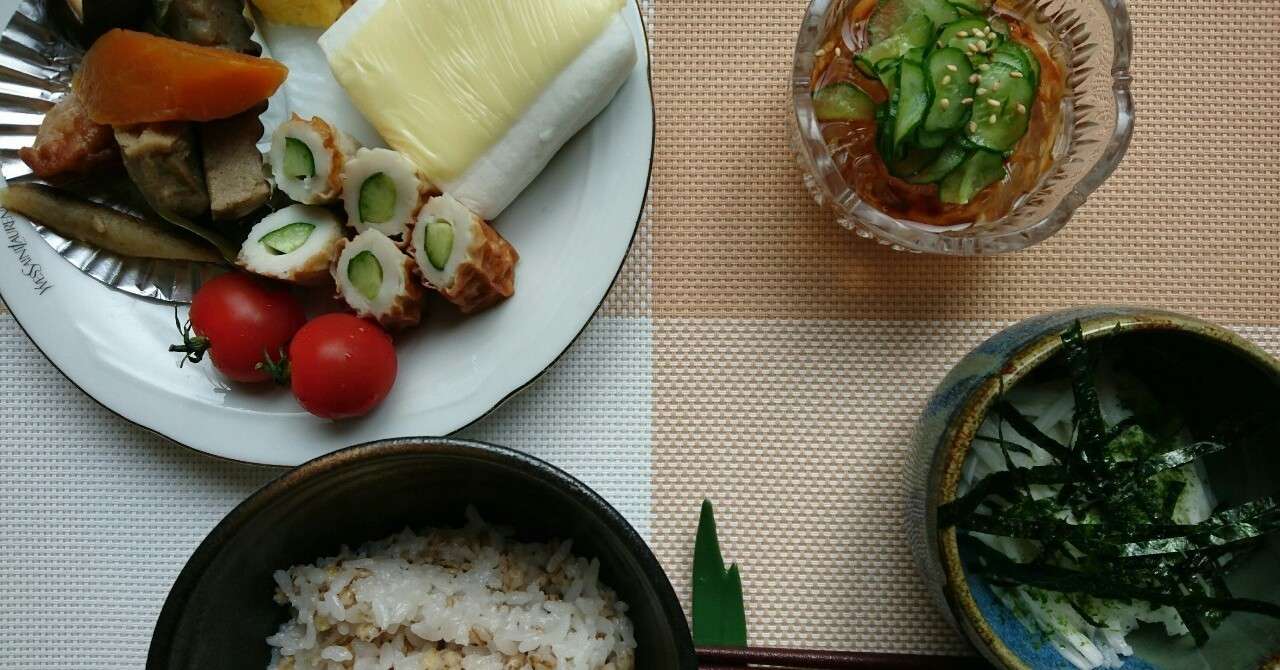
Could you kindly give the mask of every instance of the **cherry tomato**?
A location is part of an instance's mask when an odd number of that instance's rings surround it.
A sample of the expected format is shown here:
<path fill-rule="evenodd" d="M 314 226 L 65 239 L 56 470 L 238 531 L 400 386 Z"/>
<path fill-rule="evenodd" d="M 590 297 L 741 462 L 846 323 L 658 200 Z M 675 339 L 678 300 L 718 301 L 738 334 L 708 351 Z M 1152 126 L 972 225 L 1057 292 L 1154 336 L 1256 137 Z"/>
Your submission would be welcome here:
<path fill-rule="evenodd" d="M 393 386 L 397 373 L 397 359 L 391 337 L 376 324 L 348 314 L 335 313 L 318 317 L 307 323 L 295 336 L 289 349 L 292 391 L 303 408 L 317 416 L 329 419 L 351 418 L 367 414 L 385 399 Z"/>
<path fill-rule="evenodd" d="M 261 365 L 268 357 L 275 362 L 282 357 L 293 337 L 307 320 L 300 303 L 288 290 L 268 284 L 241 273 L 227 273 L 205 283 L 195 295 L 189 312 L 190 328 L 197 337 L 184 333 L 185 343 L 170 350 L 188 352 L 188 359 L 197 362 L 206 350 L 217 369 L 230 379 L 240 382 L 263 382 L 272 378 L 271 372 Z"/>

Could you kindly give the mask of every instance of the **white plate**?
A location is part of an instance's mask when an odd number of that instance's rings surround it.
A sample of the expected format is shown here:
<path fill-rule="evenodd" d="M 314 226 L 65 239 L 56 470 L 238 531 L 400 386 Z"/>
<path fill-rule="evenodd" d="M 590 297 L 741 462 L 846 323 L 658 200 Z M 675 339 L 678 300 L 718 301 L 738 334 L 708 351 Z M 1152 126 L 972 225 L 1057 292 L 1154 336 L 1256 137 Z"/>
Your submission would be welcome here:
<path fill-rule="evenodd" d="M 626 11 L 641 58 L 630 78 L 610 106 L 562 150 L 545 171 L 495 223 L 495 227 L 519 250 L 515 296 L 497 307 L 465 319 L 443 301 L 431 300 L 423 326 L 396 339 L 400 373 L 389 399 L 367 418 L 341 423 L 321 421 L 301 410 L 286 390 L 227 385 L 208 364 L 178 367 L 178 355 L 166 351 L 177 338 L 172 307 L 108 288 L 58 256 L 24 218 L 1 210 L 5 243 L 0 255 L 0 296 L 31 339 L 58 369 L 94 399 L 127 419 L 182 444 L 216 456 L 253 463 L 292 466 L 345 446 L 382 438 L 412 435 L 448 435 L 484 416 L 543 373 L 568 348 L 595 313 L 621 267 L 642 214 L 653 152 L 654 121 L 645 33 L 637 5 Z"/>

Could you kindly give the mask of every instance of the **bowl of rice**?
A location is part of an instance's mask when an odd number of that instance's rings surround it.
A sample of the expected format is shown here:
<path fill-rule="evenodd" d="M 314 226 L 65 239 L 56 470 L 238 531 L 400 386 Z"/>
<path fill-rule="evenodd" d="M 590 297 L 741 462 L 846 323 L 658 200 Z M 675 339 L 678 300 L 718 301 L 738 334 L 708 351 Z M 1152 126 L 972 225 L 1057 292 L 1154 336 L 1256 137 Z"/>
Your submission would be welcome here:
<path fill-rule="evenodd" d="M 162 609 L 152 639 L 146 667 L 153 670 L 263 669 L 268 670 L 693 670 L 697 666 L 686 617 L 665 573 L 641 536 L 607 502 L 576 479 L 543 461 L 503 447 L 457 440 L 424 438 L 383 441 L 354 447 L 309 462 L 271 482 L 232 511 L 199 546 L 178 577 Z"/>
<path fill-rule="evenodd" d="M 1089 307 L 1034 317 L 999 332 L 963 358 L 935 389 L 916 428 L 906 475 L 908 537 L 919 568 L 939 608 L 994 666 L 1011 670 L 1271 668 L 1280 651 L 1280 453 L 1274 439 L 1280 427 L 1280 362 L 1251 342 L 1222 327 L 1179 314 L 1133 307 Z"/>

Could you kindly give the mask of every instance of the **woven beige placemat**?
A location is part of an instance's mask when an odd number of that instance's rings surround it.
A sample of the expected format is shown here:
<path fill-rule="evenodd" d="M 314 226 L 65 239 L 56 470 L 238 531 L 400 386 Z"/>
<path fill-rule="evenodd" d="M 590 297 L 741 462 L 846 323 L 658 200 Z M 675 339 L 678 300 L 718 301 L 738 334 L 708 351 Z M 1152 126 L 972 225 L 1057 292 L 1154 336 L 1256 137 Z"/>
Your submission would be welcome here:
<path fill-rule="evenodd" d="M 1125 163 L 1061 234 L 1032 250 L 998 258 L 952 259 L 893 252 L 838 228 L 803 192 L 786 137 L 792 51 L 805 0 L 658 0 L 653 28 L 658 137 L 652 203 L 652 311 L 654 318 L 654 544 L 682 594 L 686 594 L 695 515 L 702 495 L 717 500 L 726 554 L 742 563 L 754 642 L 900 651 L 950 652 L 964 647 L 926 603 L 902 538 L 900 480 L 906 438 L 927 393 L 962 353 L 1010 321 L 1040 312 L 1087 303 L 1138 303 L 1178 310 L 1247 329 L 1274 351 L 1280 287 L 1280 1 L 1271 0 L 1134 0 L 1132 4 L 1137 131 Z"/>

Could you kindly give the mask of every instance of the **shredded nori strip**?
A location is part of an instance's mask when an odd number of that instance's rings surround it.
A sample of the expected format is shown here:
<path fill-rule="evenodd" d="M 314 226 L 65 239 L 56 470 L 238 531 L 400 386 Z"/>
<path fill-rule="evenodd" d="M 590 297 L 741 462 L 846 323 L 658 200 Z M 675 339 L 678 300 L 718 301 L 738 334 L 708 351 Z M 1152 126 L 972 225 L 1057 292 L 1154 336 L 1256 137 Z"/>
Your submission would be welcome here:
<path fill-rule="evenodd" d="M 939 522 L 944 528 L 956 525 L 958 520 L 972 513 L 991 496 L 1004 496 L 1016 493 L 1018 479 L 1014 473 L 1009 471 L 1001 471 L 993 473 L 975 484 L 968 493 L 946 504 L 939 507 Z M 1070 480 L 1070 473 L 1065 467 L 1054 465 L 1020 468 L 1020 474 L 1027 483 L 1044 485 L 1053 484 L 1064 484 Z"/>
<path fill-rule="evenodd" d="M 1228 442 L 1205 440 L 1181 447 L 1172 443 L 1174 432 L 1147 429 L 1146 420 L 1165 428 L 1172 423 L 1157 407 L 1109 426 L 1103 416 L 1096 386 L 1093 354 L 1077 321 L 1060 336 L 1074 401 L 1072 438 L 1066 445 L 1052 439 L 1004 398 L 1003 383 L 992 413 L 997 421 L 997 436 L 977 435 L 974 440 L 998 445 L 1008 469 L 991 473 L 971 486 L 969 491 L 937 509 L 941 528 L 957 527 L 961 541 L 978 559 L 971 569 L 997 586 L 1028 586 L 1066 595 L 1065 601 L 1089 626 L 1102 627 L 1075 597 L 1080 595 L 1102 600 L 1140 601 L 1175 609 L 1198 646 L 1207 643 L 1212 629 L 1230 612 L 1244 611 L 1280 618 L 1280 604 L 1233 596 L 1224 577 L 1269 534 L 1280 533 L 1280 503 L 1271 497 L 1219 510 L 1197 524 L 1175 523 L 1178 504 L 1189 486 L 1178 470 L 1228 448 Z M 1028 562 L 1017 562 L 973 537 L 970 532 L 1027 540 L 1039 551 Z M 1053 458 L 1053 464 L 1022 467 L 1013 463 L 1010 452 L 1032 455 L 1028 449 L 1005 439 L 1004 424 Z M 1049 495 L 1033 496 L 1031 486 L 1052 487 Z M 1214 437 L 1236 434 L 1212 429 Z"/>
<path fill-rule="evenodd" d="M 1003 420 L 1000 425 L 1007 423 L 1016 432 L 1058 460 L 1067 460 L 1069 453 L 1068 447 L 1059 443 L 1043 433 L 1028 419 L 1019 411 L 1006 401 L 1000 400 L 993 406 L 996 412 Z"/>
<path fill-rule="evenodd" d="M 1125 581 L 1116 580 L 1107 575 L 1089 573 L 1038 563 L 1019 563 L 975 540 L 967 543 L 980 555 L 981 563 L 974 568 L 976 573 L 987 577 L 994 583 L 1001 585 L 1024 585 L 1056 592 L 1082 594 L 1103 599 L 1133 599 L 1145 601 L 1157 606 L 1192 607 L 1200 610 L 1209 609 L 1248 612 L 1280 619 L 1280 604 L 1245 598 L 1219 598 L 1135 585 Z"/>
<path fill-rule="evenodd" d="M 974 440 L 994 444 L 1002 444 L 1005 449 L 1015 453 L 1019 453 L 1023 455 L 1029 456 L 1033 453 L 1029 449 L 1019 444 L 1009 442 L 997 437 L 993 437 L 979 434 L 974 436 Z"/>
<path fill-rule="evenodd" d="M 1075 403 L 1074 416 L 1078 428 L 1077 449 L 1083 449 L 1085 457 L 1092 462 L 1101 461 L 1104 455 L 1103 448 L 1106 443 L 1107 429 L 1102 415 L 1093 373 L 1093 363 L 1088 345 L 1084 340 L 1081 324 L 1077 320 L 1061 337 L 1064 347 L 1066 361 L 1070 374 Z"/>

